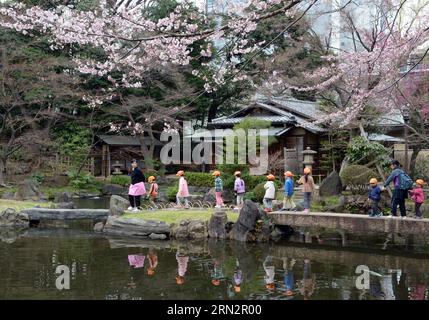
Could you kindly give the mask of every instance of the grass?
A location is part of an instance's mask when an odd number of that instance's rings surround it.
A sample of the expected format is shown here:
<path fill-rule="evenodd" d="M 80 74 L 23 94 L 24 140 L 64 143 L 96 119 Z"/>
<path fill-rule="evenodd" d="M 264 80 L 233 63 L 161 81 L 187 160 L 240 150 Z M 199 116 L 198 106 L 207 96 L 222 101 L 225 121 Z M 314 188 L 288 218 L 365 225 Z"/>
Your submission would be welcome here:
<path fill-rule="evenodd" d="M 0 212 L 6 209 L 11 208 L 17 210 L 15 211 L 20 211 L 24 209 L 31 208 L 35 206 L 48 207 L 50 206 L 50 203 L 45 202 L 25 201 L 8 200 L 0 199 Z"/>
<path fill-rule="evenodd" d="M 122 217 L 127 218 L 134 218 L 154 220 L 159 220 L 170 224 L 174 223 L 177 224 L 184 220 L 201 220 L 208 221 L 214 211 L 213 209 L 201 210 L 196 210 L 190 209 L 188 210 L 163 210 L 149 211 L 145 211 L 138 213 L 127 213 Z M 228 221 L 235 222 L 237 221 L 239 215 L 239 211 L 227 211 Z"/>

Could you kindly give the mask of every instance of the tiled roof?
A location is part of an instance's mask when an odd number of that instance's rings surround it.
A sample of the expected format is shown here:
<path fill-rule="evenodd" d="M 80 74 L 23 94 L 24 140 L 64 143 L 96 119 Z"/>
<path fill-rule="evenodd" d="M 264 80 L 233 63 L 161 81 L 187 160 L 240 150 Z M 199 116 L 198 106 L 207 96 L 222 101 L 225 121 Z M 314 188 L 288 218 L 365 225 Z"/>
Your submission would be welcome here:
<path fill-rule="evenodd" d="M 113 146 L 139 146 L 141 145 L 139 140 L 137 137 L 133 136 L 110 135 L 109 135 L 98 135 L 99 139 L 105 143 L 105 144 Z M 149 138 L 145 137 L 144 140 L 146 144 L 147 145 L 153 144 L 152 143 L 152 142 Z M 162 145 L 157 139 L 155 142 L 156 145 Z"/>
<path fill-rule="evenodd" d="M 228 117 L 217 118 L 212 120 L 211 125 L 235 125 L 248 117 L 237 116 L 248 108 L 258 106 L 263 108 L 277 115 L 269 116 L 247 116 L 256 119 L 268 121 L 272 124 L 278 124 L 291 125 L 295 122 L 297 123 L 296 127 L 301 127 L 312 132 L 317 133 L 325 132 L 325 129 L 314 124 L 297 115 L 295 115 L 280 108 L 276 106 L 272 106 L 261 102 L 256 102 L 256 103 L 237 112 L 233 114 Z"/>
<path fill-rule="evenodd" d="M 318 109 L 318 103 L 310 101 L 304 101 L 291 98 L 283 99 L 275 98 L 270 100 L 275 103 L 277 107 L 297 114 L 302 116 L 306 118 L 310 118 L 314 120 L 325 115 L 324 113 Z"/>
<path fill-rule="evenodd" d="M 389 135 L 381 134 L 369 134 L 368 137 L 369 140 L 372 141 L 391 142 L 404 142 L 404 139 L 395 137 Z"/>

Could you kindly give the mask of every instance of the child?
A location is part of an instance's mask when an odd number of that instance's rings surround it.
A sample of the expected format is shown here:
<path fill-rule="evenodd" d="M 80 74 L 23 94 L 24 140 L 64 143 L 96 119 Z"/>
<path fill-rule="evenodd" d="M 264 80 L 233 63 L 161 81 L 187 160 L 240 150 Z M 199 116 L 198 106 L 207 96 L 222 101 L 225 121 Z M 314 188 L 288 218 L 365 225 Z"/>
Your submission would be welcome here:
<path fill-rule="evenodd" d="M 267 177 L 267 181 L 268 180 L 264 186 L 265 192 L 264 198 L 263 199 L 264 209 L 267 213 L 272 211 L 272 203 L 275 198 L 275 186 L 273 181 L 275 180 L 275 176 L 271 174 L 270 173 Z"/>
<path fill-rule="evenodd" d="M 368 215 L 371 217 L 377 217 L 382 216 L 382 214 L 379 207 L 379 203 L 381 199 L 381 189 L 378 185 L 378 182 L 376 178 L 371 178 L 370 181 L 370 187 L 368 195 L 368 199 L 371 201 L 371 213 Z"/>
<path fill-rule="evenodd" d="M 177 202 L 177 208 L 182 208 L 182 204 L 184 201 L 185 207 L 184 205 L 185 209 L 189 209 L 189 205 L 188 201 L 189 193 L 188 186 L 187 182 L 185 178 L 185 171 L 181 170 L 177 172 L 176 176 L 179 176 L 179 185 L 178 192 L 176 196 Z"/>
<path fill-rule="evenodd" d="M 311 175 L 311 169 L 307 167 L 303 169 L 304 175 L 299 179 L 298 183 L 303 185 L 302 189 L 304 200 L 303 199 L 304 212 L 306 213 L 310 213 L 311 199 L 315 189 L 314 181 Z"/>
<path fill-rule="evenodd" d="M 153 175 L 148 178 L 148 182 L 150 183 L 149 195 L 149 199 L 151 202 L 153 208 L 155 209 L 156 207 L 156 203 L 158 196 L 158 191 L 159 187 L 157 183 L 156 184 L 156 179 Z"/>
<path fill-rule="evenodd" d="M 415 205 L 415 218 L 420 219 L 422 219 L 422 214 L 420 210 L 421 205 L 424 203 L 424 196 L 423 187 L 425 183 L 422 179 L 417 179 L 416 181 L 416 185 L 414 189 L 409 191 L 412 200 L 414 201 Z"/>
<path fill-rule="evenodd" d="M 294 183 L 292 177 L 294 176 L 291 171 L 286 171 L 284 174 L 286 178 L 285 180 L 284 187 L 284 195 L 283 206 L 282 210 L 290 210 L 294 211 L 296 210 L 296 206 L 293 200 L 294 188 Z"/>
<path fill-rule="evenodd" d="M 223 183 L 221 178 L 220 177 L 221 172 L 217 170 L 215 171 L 214 171 L 212 175 L 216 177 L 215 180 L 215 186 L 216 204 L 215 208 L 220 208 L 224 206 L 223 199 L 222 200 Z"/>
<path fill-rule="evenodd" d="M 242 178 L 241 180 L 241 173 L 240 171 L 236 171 L 234 174 L 235 178 L 234 189 L 236 195 L 236 199 L 237 205 L 235 209 L 241 209 L 243 205 L 243 198 L 245 191 L 245 184 L 243 180 Z"/>

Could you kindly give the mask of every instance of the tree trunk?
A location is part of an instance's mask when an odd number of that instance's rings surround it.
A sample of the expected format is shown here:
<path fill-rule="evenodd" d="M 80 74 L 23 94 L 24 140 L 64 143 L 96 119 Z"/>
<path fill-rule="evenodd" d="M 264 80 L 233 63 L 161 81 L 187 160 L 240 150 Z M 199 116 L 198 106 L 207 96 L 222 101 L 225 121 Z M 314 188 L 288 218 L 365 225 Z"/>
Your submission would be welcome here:
<path fill-rule="evenodd" d="M 411 175 L 415 178 L 417 173 L 416 170 L 416 163 L 419 152 L 422 150 L 422 145 L 420 144 L 416 145 L 413 145 L 412 148 L 413 151 L 411 156 L 410 163 L 409 163 Z"/>
<path fill-rule="evenodd" d="M 144 136 L 139 134 L 138 138 L 140 142 L 142 155 L 144 156 L 145 169 L 154 169 L 154 163 L 153 163 L 155 143 L 154 139 L 151 139 L 152 141 L 151 145 L 147 146 L 146 147 Z"/>
<path fill-rule="evenodd" d="M 6 185 L 5 180 L 5 175 L 6 161 L 4 159 L 0 158 L 0 186 L 4 186 Z"/>
<path fill-rule="evenodd" d="M 359 123 L 359 127 L 361 135 L 365 140 L 369 142 L 368 136 L 362 124 L 363 123 Z M 386 180 L 386 176 L 385 178 L 384 173 L 381 167 L 377 162 L 375 165 L 378 172 L 384 183 Z M 392 192 L 390 188 L 387 188 L 387 190 L 391 198 L 393 196 Z"/>

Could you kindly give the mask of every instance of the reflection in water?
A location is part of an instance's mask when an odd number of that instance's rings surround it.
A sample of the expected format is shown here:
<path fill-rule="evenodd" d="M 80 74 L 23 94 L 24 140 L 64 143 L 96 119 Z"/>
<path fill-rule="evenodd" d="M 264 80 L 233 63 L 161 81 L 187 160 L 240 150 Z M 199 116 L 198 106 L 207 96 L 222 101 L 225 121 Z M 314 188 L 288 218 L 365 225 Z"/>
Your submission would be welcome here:
<path fill-rule="evenodd" d="M 358 238 L 349 236 L 348 243 L 355 247 L 344 248 L 340 237 L 337 247 L 325 245 L 331 241 L 322 235 L 315 237 L 310 234 L 301 238 L 302 244 L 285 243 L 277 244 L 246 244 L 235 242 L 210 240 L 205 242 L 158 241 L 139 239 L 111 238 L 78 232 L 74 235 L 69 229 L 62 233 L 56 228 L 49 237 L 49 230 L 38 229 L 15 237 L 9 231 L 5 236 L 6 242 L 0 242 L 0 299 L 21 299 L 26 298 L 49 299 L 387 299 L 402 299 L 427 300 L 429 280 L 429 254 L 415 253 L 412 247 L 422 244 L 402 242 L 407 248 L 400 252 L 381 248 L 385 238 L 376 239 L 374 248 L 355 250 Z M 58 265 L 70 266 L 72 277 L 70 290 L 58 291 L 55 286 L 56 275 L 55 270 Z M 365 264 L 371 269 L 369 290 L 357 290 L 356 285 L 356 266 Z M 360 242 L 362 247 L 369 247 L 364 237 Z M 398 239 L 391 238 L 398 244 Z"/>
<path fill-rule="evenodd" d="M 185 275 L 188 267 L 189 257 L 184 253 L 179 251 L 178 250 L 176 254 L 177 266 L 177 270 L 176 283 L 179 285 L 183 285 L 185 281 Z"/>

